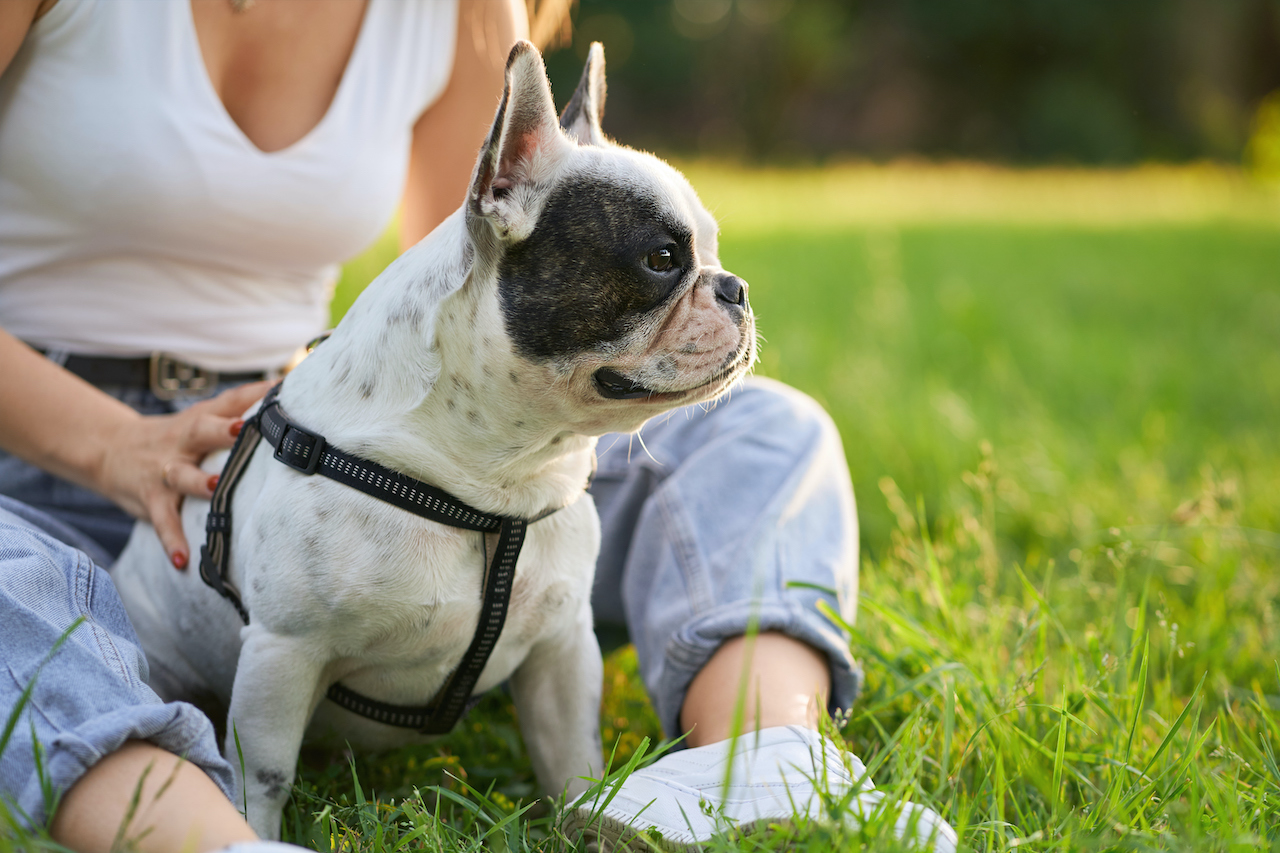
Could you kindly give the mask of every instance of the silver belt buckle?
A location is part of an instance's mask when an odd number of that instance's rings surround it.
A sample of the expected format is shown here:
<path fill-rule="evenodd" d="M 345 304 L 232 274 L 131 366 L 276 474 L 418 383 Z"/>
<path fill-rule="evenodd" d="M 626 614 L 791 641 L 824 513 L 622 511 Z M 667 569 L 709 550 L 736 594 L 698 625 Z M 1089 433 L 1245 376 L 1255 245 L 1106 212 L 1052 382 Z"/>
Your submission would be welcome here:
<path fill-rule="evenodd" d="M 151 392 L 159 399 L 168 401 L 186 397 L 204 395 L 216 387 L 219 373 L 198 367 L 163 353 L 156 352 L 151 354 L 150 361 L 149 383 Z"/>

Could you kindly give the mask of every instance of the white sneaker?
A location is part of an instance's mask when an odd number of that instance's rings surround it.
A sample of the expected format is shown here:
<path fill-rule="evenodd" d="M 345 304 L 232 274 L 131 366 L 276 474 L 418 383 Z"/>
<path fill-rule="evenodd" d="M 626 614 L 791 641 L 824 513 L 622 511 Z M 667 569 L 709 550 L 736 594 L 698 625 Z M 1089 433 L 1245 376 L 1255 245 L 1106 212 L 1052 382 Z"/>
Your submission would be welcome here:
<path fill-rule="evenodd" d="M 883 803 L 883 794 L 874 788 L 861 761 L 829 741 L 824 743 L 818 732 L 799 726 L 786 726 L 745 733 L 736 742 L 729 785 L 724 786 L 732 741 L 673 752 L 627 777 L 610 801 L 608 790 L 595 801 L 583 799 L 564 821 L 563 828 L 571 839 L 580 831 L 589 851 L 653 850 L 652 845 L 671 851 L 692 851 L 719 833 L 749 833 L 770 823 L 794 825 L 795 816 L 818 820 L 838 820 L 857 826 L 873 815 L 897 809 L 893 832 L 900 840 L 916 842 L 921 850 L 954 853 L 958 840 L 955 832 L 936 811 L 913 803 Z M 819 791 L 828 793 L 826 803 L 835 802 L 838 814 L 829 809 Z"/>

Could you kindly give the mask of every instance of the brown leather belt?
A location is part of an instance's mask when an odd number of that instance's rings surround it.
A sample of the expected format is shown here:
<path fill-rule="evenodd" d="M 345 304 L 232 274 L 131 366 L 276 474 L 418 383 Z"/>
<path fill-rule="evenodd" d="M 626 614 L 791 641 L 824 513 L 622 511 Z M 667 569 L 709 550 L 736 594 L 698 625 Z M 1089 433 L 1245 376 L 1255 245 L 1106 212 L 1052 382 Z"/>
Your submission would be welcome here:
<path fill-rule="evenodd" d="M 271 378 L 274 374 L 263 371 L 237 372 L 228 373 L 209 370 L 162 353 L 154 353 L 150 356 L 128 357 L 93 356 L 70 354 L 60 364 L 67 370 L 96 386 L 148 389 L 159 399 L 168 400 L 207 394 L 220 384 L 236 384 Z M 48 352 L 37 348 L 43 355 Z"/>

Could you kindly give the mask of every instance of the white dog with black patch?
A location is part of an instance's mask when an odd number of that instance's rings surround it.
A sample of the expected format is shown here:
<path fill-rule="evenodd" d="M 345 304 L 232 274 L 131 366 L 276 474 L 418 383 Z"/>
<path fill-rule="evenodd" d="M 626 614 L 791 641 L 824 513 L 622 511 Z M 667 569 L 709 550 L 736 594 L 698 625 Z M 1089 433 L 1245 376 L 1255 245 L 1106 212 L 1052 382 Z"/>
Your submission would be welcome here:
<path fill-rule="evenodd" d="M 673 407 L 715 398 L 748 371 L 755 357 L 755 331 L 744 282 L 719 266 L 715 223 L 684 178 L 663 161 L 606 141 L 600 127 L 605 89 L 602 49 L 594 44 L 580 85 L 558 121 L 541 57 L 532 45 L 520 43 L 507 60 L 505 91 L 464 206 L 369 285 L 331 337 L 284 380 L 277 399 L 292 421 L 339 449 L 441 489 L 485 514 L 536 520 L 527 527 L 504 627 L 473 689 L 477 694 L 509 679 L 539 783 L 551 794 L 580 792 L 601 764 L 597 718 L 602 670 L 588 603 L 600 533 L 594 505 L 584 490 L 593 470 L 595 435 L 638 429 L 646 419 Z M 152 684 L 163 698 L 214 702 L 228 711 L 225 753 L 235 768 L 252 827 L 264 837 L 276 837 L 303 736 L 375 750 L 422 740 L 426 735 L 357 715 L 325 697 L 335 683 L 376 703 L 412 707 L 430 702 L 465 656 L 480 619 L 486 553 L 494 551 L 494 536 L 427 520 L 327 477 L 310 476 L 275 460 L 266 442 L 257 445 L 234 492 L 227 582 L 240 590 L 248 624 L 194 572 L 175 572 L 150 527 L 140 524 L 112 573 L 150 661 Z M 208 502 L 187 499 L 183 524 L 191 541 L 204 540 Z M 225 454 L 209 459 L 209 471 L 221 470 Z"/>

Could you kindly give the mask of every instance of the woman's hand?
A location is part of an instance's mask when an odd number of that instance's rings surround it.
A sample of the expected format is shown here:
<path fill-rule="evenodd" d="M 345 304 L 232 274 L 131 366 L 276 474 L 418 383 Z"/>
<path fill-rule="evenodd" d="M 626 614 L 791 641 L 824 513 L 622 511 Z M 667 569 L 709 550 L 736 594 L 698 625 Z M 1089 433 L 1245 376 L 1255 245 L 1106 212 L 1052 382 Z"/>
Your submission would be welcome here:
<path fill-rule="evenodd" d="M 197 467 L 205 455 L 231 446 L 238 432 L 240 415 L 271 388 L 270 380 L 240 386 L 174 415 L 145 416 L 54 364 L 0 328 L 0 440 L 0 447 L 51 473 L 109 497 L 134 516 L 151 522 L 176 568 L 186 567 L 190 553 L 181 527 L 179 509 L 183 495 L 210 498 L 216 479 Z"/>
<path fill-rule="evenodd" d="M 180 510 L 183 496 L 210 498 L 219 477 L 198 467 L 207 454 L 231 447 L 242 426 L 241 414 L 271 388 L 271 380 L 239 386 L 173 415 L 140 415 L 129 423 L 118 425 L 109 437 L 94 488 L 117 503 L 129 513 L 152 524 L 175 568 L 184 569 L 189 561 L 189 547 L 182 528 Z"/>

